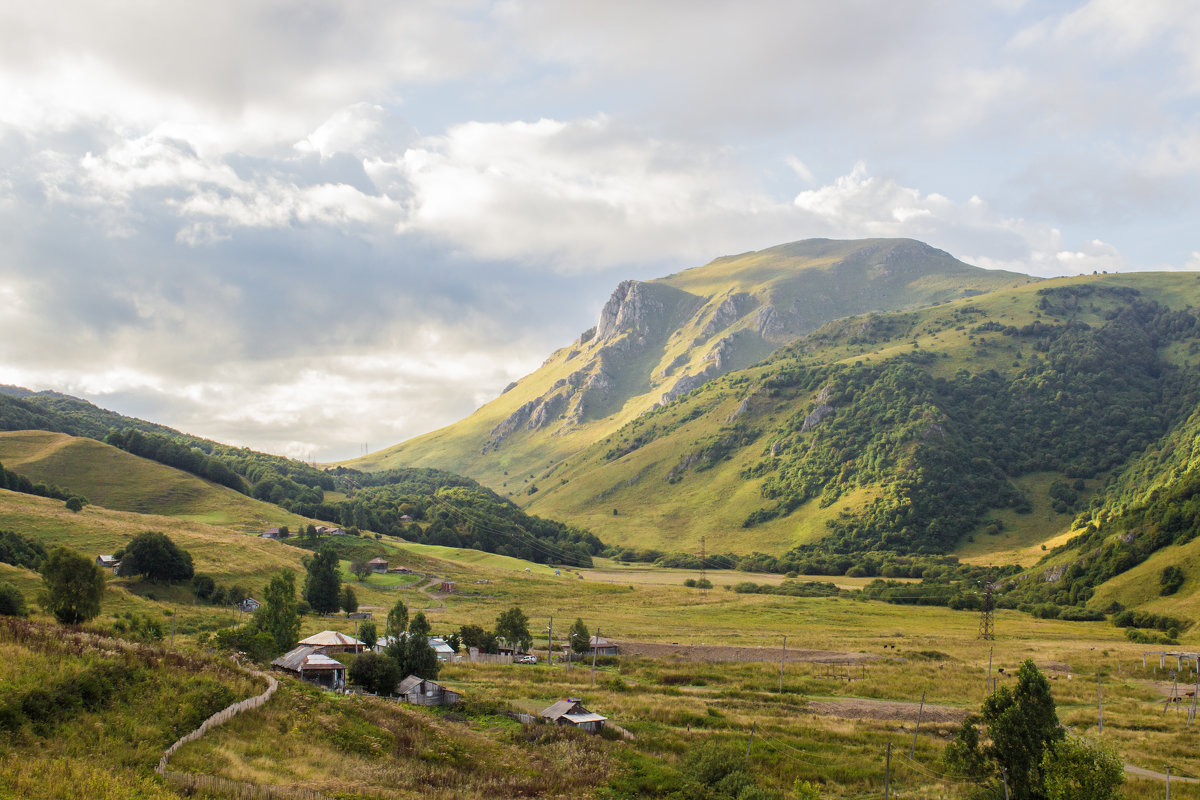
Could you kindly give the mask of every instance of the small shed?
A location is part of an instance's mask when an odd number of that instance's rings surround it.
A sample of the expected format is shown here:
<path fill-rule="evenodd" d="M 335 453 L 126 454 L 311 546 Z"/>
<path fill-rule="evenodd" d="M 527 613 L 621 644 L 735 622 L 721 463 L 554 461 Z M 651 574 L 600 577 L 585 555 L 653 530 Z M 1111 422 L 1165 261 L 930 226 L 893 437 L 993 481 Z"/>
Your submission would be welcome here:
<path fill-rule="evenodd" d="M 439 662 L 448 663 L 453 663 L 455 655 L 455 650 L 444 639 L 437 637 L 429 637 L 429 646 L 434 650 Z"/>
<path fill-rule="evenodd" d="M 388 570 L 388 561 L 380 556 L 367 562 L 367 565 L 373 573 L 386 573 Z"/>
<path fill-rule="evenodd" d="M 451 580 L 442 580 L 439 586 L 439 592 L 450 594 L 455 593 L 455 581 Z"/>
<path fill-rule="evenodd" d="M 404 701 L 415 704 L 429 706 L 438 706 L 453 705 L 461 701 L 461 695 L 432 681 L 410 675 L 401 682 L 396 692 Z"/>
<path fill-rule="evenodd" d="M 115 570 L 120 563 L 121 562 L 112 555 L 97 555 L 96 562 L 99 566 Z"/>
<path fill-rule="evenodd" d="M 248 597 L 240 602 L 237 606 L 240 611 L 247 613 L 252 613 L 258 610 L 262 605 L 262 603 L 253 597 Z"/>
<path fill-rule="evenodd" d="M 555 703 L 541 712 L 538 716 L 552 724 L 561 725 L 571 725 L 586 731 L 596 733 L 600 732 L 607 720 L 604 716 L 588 711 L 582 704 L 580 698 L 566 698 Z"/>
<path fill-rule="evenodd" d="M 336 631 L 326 630 L 308 637 L 297 644 L 304 646 L 311 646 L 319 648 L 326 653 L 337 653 L 348 652 L 359 653 L 367 649 L 364 643 L 350 636 Z"/>
<path fill-rule="evenodd" d="M 592 636 L 589 641 L 589 646 L 588 655 L 594 654 L 600 656 L 615 656 L 619 655 L 619 644 L 597 636 Z"/>
<path fill-rule="evenodd" d="M 284 538 L 284 534 L 282 533 L 281 528 L 276 527 L 266 529 L 263 533 L 260 534 L 260 538 L 273 539 L 277 540 Z"/>
<path fill-rule="evenodd" d="M 321 686 L 325 689 L 340 690 L 346 687 L 346 666 L 321 652 L 321 648 L 312 646 L 300 646 L 272 661 L 271 665 L 276 668 L 297 675 L 301 680 Z"/>

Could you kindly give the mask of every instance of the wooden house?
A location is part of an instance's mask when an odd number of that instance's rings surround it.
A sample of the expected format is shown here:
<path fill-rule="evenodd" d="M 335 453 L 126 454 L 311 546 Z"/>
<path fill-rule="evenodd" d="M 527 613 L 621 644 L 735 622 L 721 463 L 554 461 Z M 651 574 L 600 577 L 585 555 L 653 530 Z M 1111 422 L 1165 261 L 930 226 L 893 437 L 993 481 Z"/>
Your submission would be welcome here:
<path fill-rule="evenodd" d="M 402 681 L 396 691 L 397 695 L 407 702 L 419 705 L 432 706 L 454 705 L 461 700 L 461 695 L 432 681 L 409 675 Z"/>
<path fill-rule="evenodd" d="M 450 594 L 455 593 L 455 581 L 451 580 L 442 580 L 439 586 L 439 592 Z"/>
<path fill-rule="evenodd" d="M 310 646 L 300 646 L 272 661 L 272 667 L 297 675 L 301 680 L 315 684 L 331 690 L 340 690 L 346 687 L 346 666 L 322 653 L 320 647 Z"/>
<path fill-rule="evenodd" d="M 551 724 L 562 725 L 570 725 L 594 733 L 600 732 L 608 718 L 589 711 L 583 707 L 580 698 L 566 698 L 557 702 L 540 712 L 539 717 Z"/>
<path fill-rule="evenodd" d="M 367 562 L 367 567 L 374 573 L 386 573 L 388 570 L 388 561 L 380 556 Z"/>
<path fill-rule="evenodd" d="M 589 641 L 589 645 L 588 656 L 594 654 L 598 656 L 615 656 L 619 655 L 619 648 L 618 644 L 609 640 L 596 636 L 592 636 Z"/>
<path fill-rule="evenodd" d="M 96 555 L 96 563 L 100 566 L 105 568 L 116 569 L 121 562 L 112 555 Z"/>

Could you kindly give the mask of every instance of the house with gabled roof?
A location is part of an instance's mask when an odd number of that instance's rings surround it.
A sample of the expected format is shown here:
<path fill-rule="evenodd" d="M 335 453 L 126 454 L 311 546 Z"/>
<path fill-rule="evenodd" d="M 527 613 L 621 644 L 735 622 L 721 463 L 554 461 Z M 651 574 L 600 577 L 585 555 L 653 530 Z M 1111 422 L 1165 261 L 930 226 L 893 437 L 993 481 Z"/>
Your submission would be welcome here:
<path fill-rule="evenodd" d="M 396 690 L 396 694 L 407 702 L 419 705 L 435 706 L 453 705 L 461 701 L 461 694 L 446 688 L 435 682 L 411 674 L 403 680 Z"/>
<path fill-rule="evenodd" d="M 597 733 L 601 731 L 608 718 L 587 710 L 579 698 L 566 698 L 557 702 L 540 712 L 539 717 L 552 724 L 561 725 L 570 725 L 590 732 Z"/>
<path fill-rule="evenodd" d="M 336 691 L 346 688 L 346 666 L 322 653 L 320 647 L 312 646 L 300 646 L 271 662 L 272 667 L 297 675 L 301 680 Z"/>

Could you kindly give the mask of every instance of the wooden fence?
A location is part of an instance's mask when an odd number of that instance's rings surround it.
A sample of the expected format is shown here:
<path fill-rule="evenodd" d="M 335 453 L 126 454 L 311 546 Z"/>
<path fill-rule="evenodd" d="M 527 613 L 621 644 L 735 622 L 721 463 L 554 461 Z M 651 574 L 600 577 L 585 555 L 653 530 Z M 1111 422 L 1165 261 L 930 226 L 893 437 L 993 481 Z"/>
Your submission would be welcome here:
<path fill-rule="evenodd" d="M 233 704 L 206 719 L 198 728 L 182 737 L 174 743 L 164 752 L 156 769 L 161 775 L 166 773 L 169 758 L 182 746 L 201 737 L 209 730 L 226 722 L 241 712 L 258 708 L 267 702 L 278 688 L 278 682 L 274 677 L 257 671 L 252 671 L 253 675 L 265 679 L 268 683 L 268 688 L 264 693 Z"/>

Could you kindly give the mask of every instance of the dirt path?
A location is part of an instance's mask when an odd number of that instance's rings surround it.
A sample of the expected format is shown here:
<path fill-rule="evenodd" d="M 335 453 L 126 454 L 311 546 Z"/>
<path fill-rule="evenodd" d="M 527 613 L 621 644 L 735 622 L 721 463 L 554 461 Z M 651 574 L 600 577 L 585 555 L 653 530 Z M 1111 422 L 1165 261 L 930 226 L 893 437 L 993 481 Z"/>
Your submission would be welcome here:
<path fill-rule="evenodd" d="M 1167 775 L 1164 773 L 1157 772 L 1129 764 L 1124 764 L 1126 774 L 1163 781 L 1167 781 Z M 1172 783 L 1186 783 L 1193 784 L 1200 783 L 1200 779 L 1188 777 L 1184 777 L 1172 775 L 1170 779 Z"/>
<path fill-rule="evenodd" d="M 426 595 L 433 605 L 423 610 L 430 611 L 444 610 L 447 607 L 443 599 L 448 595 L 432 591 L 433 587 L 438 584 L 440 579 L 436 578 L 432 578 L 416 586 L 416 590 Z"/>
<path fill-rule="evenodd" d="M 842 700 L 809 700 L 804 707 L 806 711 L 825 716 L 830 716 L 846 719 L 866 719 L 878 721 L 903 721 L 916 722 L 919 713 L 923 724 L 951 723 L 956 724 L 961 723 L 968 713 L 967 709 L 949 706 L 925 704 L 922 711 L 919 703 L 877 700 L 861 698 L 850 698 Z"/>
<path fill-rule="evenodd" d="M 770 662 L 780 662 L 781 648 L 693 645 L 621 641 L 620 648 L 622 655 L 639 655 L 657 659 L 672 658 L 683 661 L 700 661 L 721 662 L 725 661 Z M 880 657 L 875 654 L 787 648 L 785 659 L 789 662 L 832 663 L 858 663 L 876 660 Z"/>

